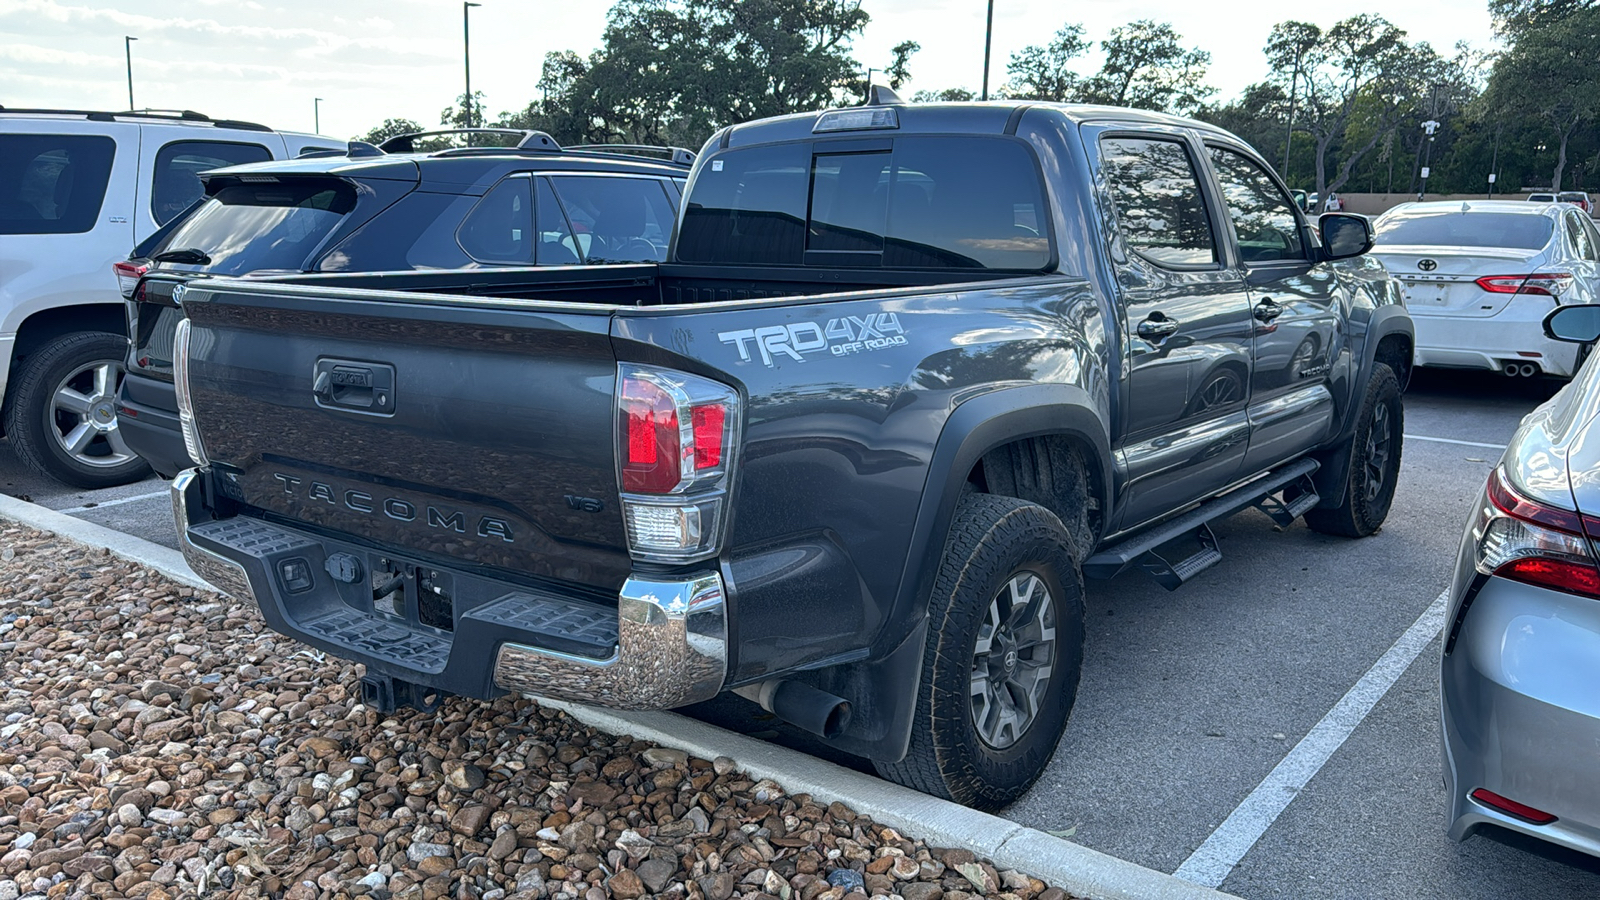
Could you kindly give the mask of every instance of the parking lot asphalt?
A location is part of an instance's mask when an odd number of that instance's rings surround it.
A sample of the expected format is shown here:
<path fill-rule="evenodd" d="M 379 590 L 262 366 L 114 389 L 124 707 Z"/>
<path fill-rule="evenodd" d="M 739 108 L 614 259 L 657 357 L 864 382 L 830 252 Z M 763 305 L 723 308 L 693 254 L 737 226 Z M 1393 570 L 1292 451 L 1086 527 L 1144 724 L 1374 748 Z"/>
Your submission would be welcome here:
<path fill-rule="evenodd" d="M 1077 706 L 1052 765 L 1036 787 L 1003 815 L 1132 862 L 1173 873 L 1226 821 L 1225 834 L 1245 836 L 1236 867 L 1225 869 L 1220 888 L 1247 898 L 1563 898 L 1600 896 L 1600 861 L 1499 832 L 1455 844 L 1444 835 L 1444 795 L 1438 736 L 1437 637 L 1374 684 L 1368 671 L 1416 624 L 1447 585 L 1465 518 L 1490 468 L 1522 416 L 1559 386 L 1473 373 L 1423 372 L 1406 395 L 1406 439 L 1401 480 L 1392 513 L 1381 533 L 1359 542 L 1318 535 L 1298 523 L 1284 532 L 1253 510 L 1216 526 L 1224 561 L 1175 593 L 1135 575 L 1089 584 L 1087 658 Z M 169 546 L 176 546 L 163 482 L 155 479 L 93 493 L 62 488 L 21 469 L 9 453 L 0 453 L 0 491 Z M 806 749 L 816 748 L 737 699 L 697 707 L 693 714 L 718 724 Z M 1287 756 L 1303 771 L 1288 803 L 1257 803 L 1281 783 L 1259 787 Z M 1329 739 L 1325 715 L 1369 688 L 1361 718 Z"/>

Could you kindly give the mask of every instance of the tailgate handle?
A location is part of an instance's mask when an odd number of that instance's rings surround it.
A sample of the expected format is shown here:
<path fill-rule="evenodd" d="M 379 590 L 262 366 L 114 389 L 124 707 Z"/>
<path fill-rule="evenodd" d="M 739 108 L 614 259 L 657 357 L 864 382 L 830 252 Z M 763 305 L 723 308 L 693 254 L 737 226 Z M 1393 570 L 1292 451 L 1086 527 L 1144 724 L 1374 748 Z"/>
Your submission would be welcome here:
<path fill-rule="evenodd" d="M 324 358 L 317 361 L 314 372 L 312 391 L 316 403 L 321 407 L 380 415 L 392 415 L 395 407 L 394 389 L 395 371 L 392 365 L 378 363 Z"/>

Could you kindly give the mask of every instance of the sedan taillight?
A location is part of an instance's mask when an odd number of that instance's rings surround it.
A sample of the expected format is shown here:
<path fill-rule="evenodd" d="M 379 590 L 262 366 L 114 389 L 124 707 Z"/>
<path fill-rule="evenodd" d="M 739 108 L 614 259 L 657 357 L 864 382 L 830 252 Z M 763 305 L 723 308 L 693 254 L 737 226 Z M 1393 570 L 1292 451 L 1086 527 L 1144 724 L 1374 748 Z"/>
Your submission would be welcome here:
<path fill-rule="evenodd" d="M 657 367 L 621 363 L 618 374 L 617 409 L 618 476 L 631 555 L 638 559 L 666 562 L 689 562 L 718 554 L 724 523 L 725 497 L 730 480 L 739 422 L 739 396 L 732 388 L 709 379 Z"/>
<path fill-rule="evenodd" d="M 1564 272 L 1548 273 L 1517 274 L 1484 276 L 1476 279 L 1475 283 L 1484 290 L 1492 293 L 1531 294 L 1560 297 L 1571 287 L 1574 277 L 1571 273 Z"/>
<path fill-rule="evenodd" d="M 1502 469 L 1497 467 L 1489 478 L 1484 504 L 1473 529 L 1476 568 L 1481 573 L 1580 596 L 1600 598 L 1600 571 L 1584 528 L 1600 529 L 1600 520 L 1536 501 L 1513 488 Z"/>

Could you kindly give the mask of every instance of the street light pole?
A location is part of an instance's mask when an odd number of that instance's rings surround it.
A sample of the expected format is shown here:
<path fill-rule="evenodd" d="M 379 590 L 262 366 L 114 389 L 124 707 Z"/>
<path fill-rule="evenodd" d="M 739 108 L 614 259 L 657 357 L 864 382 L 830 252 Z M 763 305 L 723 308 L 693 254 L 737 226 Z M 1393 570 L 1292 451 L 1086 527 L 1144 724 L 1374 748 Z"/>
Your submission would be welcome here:
<path fill-rule="evenodd" d="M 465 99 L 466 127 L 474 127 L 474 106 L 470 76 L 470 38 L 469 15 L 470 8 L 481 6 L 479 2 L 463 2 L 464 54 L 465 80 Z"/>
<path fill-rule="evenodd" d="M 1291 94 L 1289 102 L 1288 123 L 1283 164 L 1279 173 L 1286 183 L 1290 181 L 1288 169 L 1294 124 L 1296 93 L 1298 82 L 1300 61 L 1300 57 L 1296 56 L 1291 82 Z"/>
<path fill-rule="evenodd" d="M 987 17 L 981 99 L 985 101 L 989 100 L 989 81 L 992 41 L 994 0 L 988 0 L 987 9 Z"/>
<path fill-rule="evenodd" d="M 131 65 L 131 42 L 138 40 L 138 37 L 125 36 L 125 53 L 127 65 L 128 100 L 130 112 L 134 110 L 134 104 L 133 81 Z"/>
<path fill-rule="evenodd" d="M 314 133 L 320 134 L 320 102 L 322 102 L 323 98 L 318 97 L 314 99 Z"/>
<path fill-rule="evenodd" d="M 1430 174 L 1431 150 L 1435 137 L 1435 132 L 1442 124 L 1433 118 L 1421 124 L 1427 135 L 1418 195 L 1417 199 L 1421 201 L 1425 198 L 1427 180 Z M 1430 116 L 1437 116 L 1437 95 L 1439 84 L 1434 84 L 1431 89 Z"/>

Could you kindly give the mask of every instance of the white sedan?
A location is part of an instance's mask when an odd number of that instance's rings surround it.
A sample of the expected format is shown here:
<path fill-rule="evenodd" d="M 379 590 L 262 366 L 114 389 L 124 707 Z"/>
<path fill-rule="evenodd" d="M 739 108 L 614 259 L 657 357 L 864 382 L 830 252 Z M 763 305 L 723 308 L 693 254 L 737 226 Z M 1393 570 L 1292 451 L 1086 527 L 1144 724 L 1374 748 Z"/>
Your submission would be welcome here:
<path fill-rule="evenodd" d="M 1415 364 L 1426 366 L 1491 369 L 1519 378 L 1543 374 L 1571 378 L 1589 348 L 1547 339 L 1540 322 L 1556 305 L 1600 302 L 1600 230 L 1573 204 L 1512 201 L 1408 202 L 1390 210 L 1375 221 L 1376 243 L 1372 255 L 1404 284 L 1416 334 Z"/>

